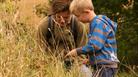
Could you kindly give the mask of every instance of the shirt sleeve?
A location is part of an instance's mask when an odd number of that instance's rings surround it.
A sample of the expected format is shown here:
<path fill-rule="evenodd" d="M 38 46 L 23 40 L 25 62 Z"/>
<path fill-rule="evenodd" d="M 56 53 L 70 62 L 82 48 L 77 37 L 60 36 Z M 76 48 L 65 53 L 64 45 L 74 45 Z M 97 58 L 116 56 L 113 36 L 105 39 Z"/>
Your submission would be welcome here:
<path fill-rule="evenodd" d="M 92 24 L 89 26 L 95 26 L 92 32 L 91 30 L 88 36 L 89 38 L 87 44 L 85 46 L 78 48 L 77 49 L 77 53 L 80 54 L 85 54 L 91 52 L 97 51 L 101 49 L 104 45 L 105 42 L 107 38 L 107 36 L 110 31 L 110 30 L 107 25 L 103 22 L 99 20 L 98 20 L 94 23 L 96 24 Z"/>

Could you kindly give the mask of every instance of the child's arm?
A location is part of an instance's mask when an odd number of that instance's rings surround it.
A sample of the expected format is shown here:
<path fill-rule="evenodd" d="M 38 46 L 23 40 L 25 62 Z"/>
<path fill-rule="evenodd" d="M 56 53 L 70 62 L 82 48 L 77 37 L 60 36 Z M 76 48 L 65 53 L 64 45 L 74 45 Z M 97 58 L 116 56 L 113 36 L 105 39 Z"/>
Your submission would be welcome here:
<path fill-rule="evenodd" d="M 87 45 L 80 48 L 76 48 L 78 49 L 76 50 L 78 54 L 85 54 L 90 52 L 94 52 L 95 50 L 95 52 L 99 50 L 101 50 L 105 43 L 105 42 L 107 39 L 108 34 L 112 31 L 111 30 L 109 27 L 110 26 L 108 26 L 103 22 L 101 20 L 97 19 L 95 23 L 90 25 L 90 26 L 95 26 L 93 30 L 94 31 L 91 31 L 89 35 L 89 39 Z M 92 28 L 94 27 L 90 27 Z"/>
<path fill-rule="evenodd" d="M 77 56 L 77 52 L 76 49 L 71 50 L 68 54 L 67 52 L 67 55 L 64 57 L 73 56 Z"/>
<path fill-rule="evenodd" d="M 109 27 L 101 21 L 99 19 L 98 22 L 95 23 L 95 29 L 94 27 L 93 32 L 91 31 L 89 35 L 89 39 L 87 45 L 84 46 L 73 50 L 68 53 L 67 55 L 71 55 L 69 56 L 73 55 L 73 56 L 77 54 L 79 55 L 80 54 L 86 54 L 90 52 L 94 52 L 95 50 L 95 52 L 99 50 L 103 47 L 105 42 L 107 38 L 107 36 L 110 32 L 111 31 Z M 93 26 L 92 24 L 91 26 Z"/>

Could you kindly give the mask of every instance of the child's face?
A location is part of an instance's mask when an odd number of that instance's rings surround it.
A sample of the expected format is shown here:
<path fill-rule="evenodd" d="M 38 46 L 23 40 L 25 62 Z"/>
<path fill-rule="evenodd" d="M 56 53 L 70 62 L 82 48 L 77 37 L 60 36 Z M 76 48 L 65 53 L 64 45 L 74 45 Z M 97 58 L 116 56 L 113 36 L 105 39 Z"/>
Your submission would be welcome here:
<path fill-rule="evenodd" d="M 78 20 L 84 23 L 89 23 L 89 17 L 90 17 L 88 13 L 89 12 L 84 12 L 86 11 L 82 12 L 79 12 L 74 15 L 78 18 Z"/>

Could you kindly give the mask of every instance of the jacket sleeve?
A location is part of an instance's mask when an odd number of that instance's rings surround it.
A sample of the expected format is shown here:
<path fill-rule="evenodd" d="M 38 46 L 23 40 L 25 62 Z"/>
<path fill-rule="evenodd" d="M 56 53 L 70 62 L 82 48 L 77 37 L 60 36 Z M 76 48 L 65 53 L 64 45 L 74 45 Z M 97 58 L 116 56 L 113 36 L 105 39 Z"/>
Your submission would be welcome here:
<path fill-rule="evenodd" d="M 83 54 L 90 52 L 97 51 L 98 51 L 102 49 L 107 38 L 107 36 L 111 30 L 110 30 L 108 26 L 102 22 L 101 22 L 97 24 L 95 24 L 95 27 L 92 33 L 89 34 L 89 38 L 88 43 L 84 46 L 77 49 L 77 53 L 80 54 L 84 53 Z"/>

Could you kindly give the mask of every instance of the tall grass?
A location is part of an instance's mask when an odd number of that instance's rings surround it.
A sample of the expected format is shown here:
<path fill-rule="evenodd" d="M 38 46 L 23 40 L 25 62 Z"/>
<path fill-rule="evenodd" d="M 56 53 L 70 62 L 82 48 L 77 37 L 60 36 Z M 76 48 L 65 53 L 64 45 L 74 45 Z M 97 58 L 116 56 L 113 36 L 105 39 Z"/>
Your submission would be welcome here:
<path fill-rule="evenodd" d="M 82 76 L 79 71 L 79 65 L 77 61 L 76 62 L 70 71 L 68 71 L 65 69 L 63 61 L 60 60 L 56 57 L 52 55 L 48 55 L 43 51 L 39 47 L 37 43 L 35 38 L 36 30 L 32 27 L 27 25 L 21 20 L 13 24 L 13 22 L 9 20 L 5 21 L 6 20 L 0 20 L 0 77 L 82 77 Z M 137 77 L 131 73 L 120 73 L 119 72 L 118 77 Z"/>
<path fill-rule="evenodd" d="M 56 57 L 52 55 L 48 55 L 43 51 L 39 47 L 35 39 L 36 29 L 28 24 L 26 24 L 26 20 L 18 18 L 18 10 L 17 10 L 15 5 L 11 4 L 13 3 L 9 1 L 11 0 L 8 0 L 4 3 L 0 3 L 0 44 L 0 77 L 79 77 L 79 76 L 81 77 L 81 75 L 79 71 L 79 65 L 77 61 L 76 62 L 70 71 L 68 71 L 65 69 L 63 61 L 60 60 Z M 135 77 L 135 74 L 134 76 L 130 74 L 124 73 L 119 73 L 118 77 Z"/>
<path fill-rule="evenodd" d="M 72 69 L 72 72 L 66 72 L 66 70 L 64 68 L 63 62 L 59 60 L 55 57 L 50 55 L 49 56 L 42 51 L 37 44 L 36 40 L 35 39 L 35 34 L 36 30 L 33 28 L 26 26 L 26 24 L 19 22 L 15 24 L 14 24 L 10 21 L 5 21 L 1 20 L 0 25 L 1 29 L 0 36 L 0 77 L 74 77 L 74 75 L 78 75 L 76 69 Z M 73 74 L 70 74 L 71 73 Z"/>
<path fill-rule="evenodd" d="M 4 9 L 0 11 L 1 15 L 3 15 L 0 20 L 0 77 L 73 77 L 78 75 L 77 70 L 78 69 L 77 67 L 73 69 L 69 72 L 67 72 L 64 68 L 63 62 L 57 58 L 51 55 L 48 56 L 46 53 L 41 50 L 37 44 L 35 37 L 36 31 L 34 28 L 25 23 L 25 20 L 21 19 L 18 19 L 18 11 L 6 11 L 4 8 L 8 8 L 3 6 L 10 6 L 13 4 L 11 3 L 4 4 L 0 5 L 1 9 L 2 8 Z M 4 16 L 7 16 L 7 18 L 4 18 Z M 10 8 L 6 9 L 8 10 Z M 12 8 L 14 7 L 9 7 Z"/>
<path fill-rule="evenodd" d="M 7 0 L 3 3 L 0 3 L 1 4 L 0 7 L 1 8 L 0 13 L 1 17 L 0 15 L 0 77 L 73 77 L 78 75 L 77 66 L 79 65 L 74 65 L 76 67 L 70 71 L 65 70 L 64 66 L 62 61 L 55 57 L 51 55 L 47 55 L 44 51 L 41 50 L 37 44 L 35 37 L 36 31 L 36 29 L 28 24 L 26 24 L 26 20 L 18 18 L 18 9 L 16 9 L 16 5 L 14 5 L 8 0 Z"/>

